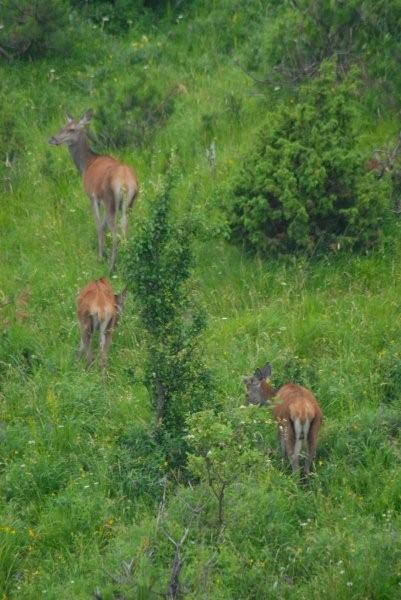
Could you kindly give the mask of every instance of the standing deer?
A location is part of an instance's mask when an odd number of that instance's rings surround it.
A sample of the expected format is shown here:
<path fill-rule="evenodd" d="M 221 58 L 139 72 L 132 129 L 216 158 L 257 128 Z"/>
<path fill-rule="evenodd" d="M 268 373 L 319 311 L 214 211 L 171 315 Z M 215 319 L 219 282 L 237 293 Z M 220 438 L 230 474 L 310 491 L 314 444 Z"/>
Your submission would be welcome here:
<path fill-rule="evenodd" d="M 288 457 L 291 463 L 293 472 L 297 472 L 299 467 L 299 458 L 303 440 L 305 442 L 307 453 L 304 464 L 304 475 L 308 476 L 316 451 L 318 433 L 322 422 L 323 414 L 315 397 L 310 391 L 300 385 L 289 383 L 275 390 L 267 380 L 271 377 L 272 369 L 268 362 L 262 369 L 256 369 L 254 376 L 243 378 L 246 390 L 247 403 L 257 405 L 269 405 L 274 397 L 278 400 L 273 409 L 273 415 L 278 425 L 278 434 L 283 458 Z"/>
<path fill-rule="evenodd" d="M 88 369 L 94 361 L 91 345 L 92 336 L 97 329 L 99 331 L 100 339 L 100 345 L 101 365 L 102 369 L 106 369 L 108 351 L 112 338 L 113 331 L 117 325 L 119 317 L 122 311 L 125 300 L 127 289 L 125 289 L 119 294 L 114 294 L 112 287 L 108 280 L 103 277 L 90 283 L 81 290 L 77 299 L 77 314 L 79 322 L 81 335 L 81 339 L 79 351 L 79 356 L 86 354 Z"/>
<path fill-rule="evenodd" d="M 109 156 L 96 155 L 91 149 L 88 140 L 87 127 L 92 117 L 92 111 L 88 110 L 78 121 L 67 115 L 67 124 L 59 132 L 49 140 L 49 144 L 54 145 L 66 144 L 69 149 L 72 159 L 83 178 L 84 189 L 90 200 L 97 227 L 99 260 L 103 257 L 104 249 L 104 239 L 106 227 L 110 229 L 112 236 L 112 251 L 110 263 L 110 271 L 114 270 L 117 252 L 117 221 L 119 213 L 121 213 L 121 227 L 123 236 L 127 235 L 128 222 L 127 213 L 132 206 L 139 190 L 137 177 L 134 170 Z M 105 214 L 101 217 L 102 204 Z"/>

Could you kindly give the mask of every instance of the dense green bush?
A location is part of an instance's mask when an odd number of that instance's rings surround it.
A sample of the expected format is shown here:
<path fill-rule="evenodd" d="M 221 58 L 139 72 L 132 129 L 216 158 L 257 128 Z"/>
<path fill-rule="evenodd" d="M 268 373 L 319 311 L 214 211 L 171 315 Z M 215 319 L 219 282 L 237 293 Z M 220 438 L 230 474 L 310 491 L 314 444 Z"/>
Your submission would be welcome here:
<path fill-rule="evenodd" d="M 338 66 L 341 70 L 356 62 L 363 65 L 368 86 L 377 85 L 387 92 L 396 93 L 401 84 L 398 65 L 401 45 L 398 33 L 401 22 L 401 5 L 399 0 L 349 0 L 345 2 L 338 0 L 285 0 L 282 2 L 270 1 L 270 9 L 275 15 L 270 27 L 263 29 L 257 39 L 249 49 L 249 67 L 255 69 L 267 83 L 283 81 L 293 84 L 316 73 L 322 60 L 335 56 Z M 390 100 L 381 96 L 381 102 Z"/>
<path fill-rule="evenodd" d="M 54 0 L 50 2 L 43 0 L 5 0 L 1 3 L 0 20 L 0 45 L 5 55 L 35 57 L 51 52 L 58 52 L 68 49 L 70 39 L 68 34 L 69 24 L 69 4 L 67 0 Z"/>
<path fill-rule="evenodd" d="M 150 19 L 156 15 L 161 17 L 167 14 L 174 14 L 176 10 L 182 11 L 186 6 L 191 4 L 191 0 L 182 1 L 178 0 L 88 0 L 85 3 L 80 0 L 71 0 L 71 4 L 78 9 L 83 16 L 97 24 L 108 33 L 117 34 L 127 31 L 130 27 L 138 24 L 138 21 L 146 22 L 147 15 Z"/>
<path fill-rule="evenodd" d="M 191 270 L 193 262 L 191 243 L 193 228 L 190 221 L 174 221 L 171 214 L 172 191 L 174 175 L 169 172 L 163 185 L 157 193 L 152 203 L 149 217 L 136 226 L 136 233 L 125 253 L 124 270 L 126 280 L 133 292 L 137 311 L 145 331 L 147 347 L 146 368 L 146 383 L 154 405 L 159 433 L 172 463 L 180 462 L 184 459 L 185 441 L 183 435 L 187 415 L 202 408 L 210 393 L 210 375 L 202 360 L 199 337 L 205 326 L 204 312 L 198 307 L 191 288 Z"/>
<path fill-rule="evenodd" d="M 381 237 L 384 220 L 389 208 L 391 189 L 389 178 L 378 178 L 364 169 L 365 158 L 357 146 L 357 136 L 353 106 L 356 87 L 354 75 L 341 83 L 336 82 L 334 63 L 324 63 L 317 79 L 300 88 L 298 101 L 282 107 L 270 115 L 260 131 L 254 147 L 235 176 L 232 186 L 232 202 L 229 211 L 232 240 L 243 244 L 250 249 L 263 253 L 281 251 L 311 250 L 330 246 L 369 247 Z"/>

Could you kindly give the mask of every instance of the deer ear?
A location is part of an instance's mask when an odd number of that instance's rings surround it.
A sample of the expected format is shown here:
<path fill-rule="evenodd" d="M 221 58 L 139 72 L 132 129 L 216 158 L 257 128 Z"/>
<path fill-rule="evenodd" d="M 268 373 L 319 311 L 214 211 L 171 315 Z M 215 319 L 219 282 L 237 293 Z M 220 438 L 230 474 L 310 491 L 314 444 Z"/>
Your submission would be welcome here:
<path fill-rule="evenodd" d="M 272 368 L 270 363 L 266 363 L 262 369 L 256 369 L 255 374 L 256 377 L 260 380 L 266 379 L 271 377 L 272 372 Z"/>
<path fill-rule="evenodd" d="M 93 116 L 93 111 L 94 110 L 90 109 L 84 113 L 80 119 L 79 123 L 77 123 L 81 126 L 84 126 L 90 123 L 91 120 Z"/>
<path fill-rule="evenodd" d="M 65 115 L 68 123 L 71 123 L 74 119 L 70 113 L 68 112 L 66 112 Z"/>

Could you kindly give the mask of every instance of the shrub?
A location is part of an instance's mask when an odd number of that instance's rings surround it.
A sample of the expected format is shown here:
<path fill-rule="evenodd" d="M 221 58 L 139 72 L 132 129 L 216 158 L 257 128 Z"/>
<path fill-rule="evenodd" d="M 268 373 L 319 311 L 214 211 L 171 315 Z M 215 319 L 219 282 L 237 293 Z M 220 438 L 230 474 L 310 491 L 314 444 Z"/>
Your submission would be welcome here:
<path fill-rule="evenodd" d="M 280 3 L 270 2 L 270 11 L 276 13 L 271 27 L 264 29 L 250 53 L 249 66 L 265 74 L 266 82 L 287 82 L 293 84 L 316 73 L 322 60 L 335 57 L 340 70 L 346 69 L 353 61 L 363 64 L 367 85 L 377 84 L 388 92 L 397 93 L 401 84 L 398 65 L 399 61 L 400 42 L 398 33 L 401 20 L 401 6 L 398 0 L 379 2 L 373 0 L 340 2 L 329 0 L 285 0 Z M 379 100 L 383 103 L 383 95 Z"/>
<path fill-rule="evenodd" d="M 184 459 L 185 443 L 183 432 L 187 415 L 202 408 L 210 393 L 211 387 L 210 375 L 201 358 L 200 335 L 205 326 L 205 315 L 197 305 L 191 289 L 191 269 L 193 262 L 191 243 L 193 228 L 190 221 L 174 221 L 170 215 L 172 198 L 173 175 L 170 170 L 164 183 L 158 191 L 151 206 L 149 217 L 137 226 L 137 233 L 125 252 L 124 263 L 125 278 L 134 295 L 136 305 L 146 336 L 147 351 L 145 380 L 155 409 L 159 440 L 164 443 L 170 464 L 180 464 Z"/>
<path fill-rule="evenodd" d="M 261 451 L 261 447 L 266 436 L 266 425 L 270 422 L 265 412 L 252 407 L 248 408 L 233 410 L 230 415 L 223 412 L 217 414 L 212 410 L 205 410 L 188 417 L 189 432 L 186 438 L 190 445 L 189 461 L 188 466 L 193 475 L 206 482 L 218 505 L 217 516 L 218 525 L 222 526 L 224 522 L 224 503 L 226 490 L 232 483 L 237 482 L 241 476 L 265 465 L 266 460 Z"/>
<path fill-rule="evenodd" d="M 83 4 L 82 0 L 71 0 L 71 4 L 79 10 L 84 16 L 93 22 L 99 24 L 102 29 L 111 34 L 118 34 L 128 30 L 132 26 L 137 26 L 139 21 L 146 22 L 146 12 L 149 21 L 154 19 L 155 15 L 162 16 L 173 13 L 177 10 L 183 10 L 186 4 L 190 4 L 190 1 L 174 0 L 167 2 L 164 0 L 137 0 L 134 2 L 131 0 L 86 0 Z"/>
<path fill-rule="evenodd" d="M 17 56 L 37 57 L 50 52 L 61 51 L 67 48 L 69 43 L 68 27 L 69 23 L 68 18 L 69 4 L 67 0 L 55 0 L 51 2 L 44 0 L 4 0 L 1 4 L 1 13 L 0 46 L 6 55 Z"/>
<path fill-rule="evenodd" d="M 356 78 L 354 74 L 341 83 L 336 82 L 335 65 L 329 62 L 323 64 L 318 79 L 300 88 L 299 99 L 296 103 L 281 107 L 271 114 L 260 131 L 254 147 L 235 176 L 232 186 L 233 201 L 229 213 L 232 240 L 244 243 L 247 248 L 263 253 L 279 251 L 288 252 L 328 247 L 338 248 L 342 246 L 366 248 L 380 240 L 386 213 L 389 208 L 391 184 L 388 178 L 379 179 L 364 169 L 365 158 L 358 148 L 353 106 L 356 89 Z"/>

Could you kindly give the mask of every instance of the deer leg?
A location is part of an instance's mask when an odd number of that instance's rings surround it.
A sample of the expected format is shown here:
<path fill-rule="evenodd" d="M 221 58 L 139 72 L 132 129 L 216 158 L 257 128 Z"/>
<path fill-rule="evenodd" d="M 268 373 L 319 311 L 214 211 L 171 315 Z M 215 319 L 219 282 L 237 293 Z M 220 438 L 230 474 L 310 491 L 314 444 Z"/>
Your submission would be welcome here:
<path fill-rule="evenodd" d="M 286 440 L 285 428 L 282 423 L 278 423 L 278 439 L 281 450 L 281 456 L 284 461 L 287 457 Z"/>
<path fill-rule="evenodd" d="M 295 435 L 293 425 L 291 421 L 286 419 L 283 419 L 280 424 L 282 428 L 282 439 L 284 440 L 285 454 L 289 459 L 292 465 L 292 459 L 294 452 L 295 439 Z"/>
<path fill-rule="evenodd" d="M 107 212 L 107 223 L 112 235 L 112 251 L 110 263 L 110 273 L 114 270 L 116 260 L 117 252 L 117 242 L 118 244 L 117 231 L 115 213 Z"/>
<path fill-rule="evenodd" d="M 128 230 L 128 215 L 129 201 L 128 197 L 126 197 L 122 199 L 121 206 L 121 224 L 122 236 L 125 240 L 127 238 Z"/>
<path fill-rule="evenodd" d="M 112 332 L 111 321 L 103 323 L 100 328 L 100 346 L 101 364 L 101 368 L 104 370 L 107 366 L 107 362 L 108 352 L 112 337 Z"/>
<path fill-rule="evenodd" d="M 87 368 L 93 363 L 93 354 L 91 346 L 91 342 L 93 330 L 92 321 L 90 316 L 83 321 L 80 324 L 81 337 L 79 350 L 78 351 L 78 355 L 80 358 L 84 354 L 86 354 L 87 362 Z"/>
<path fill-rule="evenodd" d="M 98 241 L 98 257 L 100 261 L 103 257 L 104 251 L 104 238 L 106 219 L 102 224 L 101 220 L 98 201 L 96 197 L 92 197 L 92 206 L 93 212 L 95 219 L 97 231 Z"/>
<path fill-rule="evenodd" d="M 320 428 L 321 422 L 319 417 L 315 417 L 311 423 L 307 437 L 307 444 L 308 446 L 307 451 L 307 455 L 305 460 L 304 471 L 305 476 L 309 476 L 310 472 L 310 468 L 312 464 L 315 457 L 316 452 L 318 432 Z"/>
<path fill-rule="evenodd" d="M 295 442 L 294 440 L 293 451 L 290 457 L 293 473 L 297 472 L 299 467 L 299 458 L 302 445 L 302 425 L 297 418 L 293 423 Z"/>

